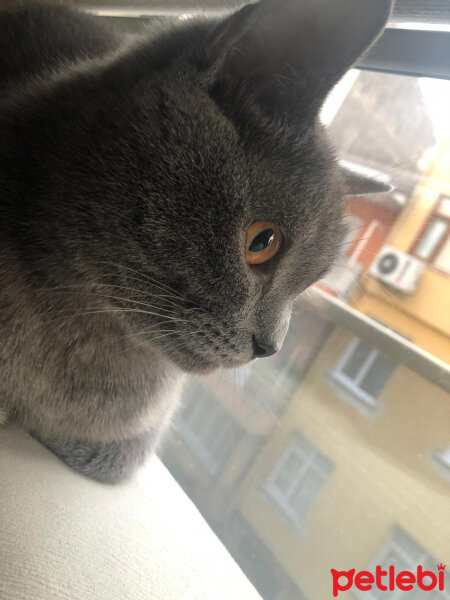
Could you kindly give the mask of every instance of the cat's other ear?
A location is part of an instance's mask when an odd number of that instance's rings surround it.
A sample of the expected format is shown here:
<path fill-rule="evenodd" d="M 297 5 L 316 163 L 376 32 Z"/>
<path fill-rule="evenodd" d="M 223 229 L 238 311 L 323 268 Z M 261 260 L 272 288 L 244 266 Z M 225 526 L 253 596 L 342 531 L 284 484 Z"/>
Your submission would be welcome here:
<path fill-rule="evenodd" d="M 253 95 L 266 113 L 289 113 L 296 108 L 301 111 L 308 107 L 318 110 L 324 98 L 330 89 L 381 32 L 390 14 L 392 0 L 262 0 L 258 3 L 247 5 L 221 23 L 214 33 L 208 49 L 209 60 L 216 66 L 216 91 L 230 99 L 243 86 Z"/>
<path fill-rule="evenodd" d="M 344 193 L 348 196 L 362 196 L 374 194 L 388 193 L 388 192 L 392 191 L 393 187 L 387 183 L 380 180 L 375 177 L 370 177 L 356 172 L 341 164 L 340 168 L 344 181 Z"/>

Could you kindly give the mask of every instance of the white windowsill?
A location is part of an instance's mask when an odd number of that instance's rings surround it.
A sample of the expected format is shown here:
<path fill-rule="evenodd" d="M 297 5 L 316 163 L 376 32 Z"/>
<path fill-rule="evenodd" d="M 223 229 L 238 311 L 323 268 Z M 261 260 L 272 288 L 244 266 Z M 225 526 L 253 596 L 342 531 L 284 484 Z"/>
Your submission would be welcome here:
<path fill-rule="evenodd" d="M 104 485 L 77 474 L 27 434 L 14 426 L 0 426 L 0 569 L 1 588 L 9 590 L 8 598 L 49 598 L 63 600 L 69 592 L 71 600 L 83 600 L 94 597 L 99 600 L 118 600 L 124 598 L 162 600 L 185 598 L 199 600 L 227 600 L 234 598 L 261 600 L 259 595 L 196 508 L 160 461 L 154 457 L 146 463 L 132 479 L 116 486 Z"/>

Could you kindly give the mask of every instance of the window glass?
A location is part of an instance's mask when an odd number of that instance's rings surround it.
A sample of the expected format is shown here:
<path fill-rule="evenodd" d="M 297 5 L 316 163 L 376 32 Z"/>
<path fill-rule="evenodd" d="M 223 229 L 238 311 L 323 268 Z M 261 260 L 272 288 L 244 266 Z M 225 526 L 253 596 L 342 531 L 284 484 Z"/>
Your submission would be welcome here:
<path fill-rule="evenodd" d="M 435 266 L 445 271 L 450 272 L 450 236 L 449 236 L 434 261 Z"/>
<path fill-rule="evenodd" d="M 446 232 L 448 226 L 445 220 L 435 219 L 426 229 L 422 235 L 416 247 L 415 254 L 420 257 L 426 259 L 430 258 L 430 257 Z"/>
<path fill-rule="evenodd" d="M 354 339 L 346 349 L 340 362 L 336 370 L 328 374 L 328 380 L 331 385 L 337 384 L 340 387 L 344 386 L 352 396 L 354 400 L 363 402 L 373 406 L 378 398 L 396 367 L 395 363 L 380 353 L 374 348 L 358 339 Z"/>
<path fill-rule="evenodd" d="M 441 455 L 442 460 L 450 467 L 450 446 L 444 450 L 440 453 Z"/>
<path fill-rule="evenodd" d="M 318 494 L 333 469 L 333 463 L 326 457 L 308 440 L 298 432 L 291 440 L 285 453 L 281 460 L 270 475 L 265 485 L 265 489 L 277 507 L 281 511 L 297 525 L 300 520 L 306 513 Z"/>
<path fill-rule="evenodd" d="M 369 359 L 372 352 L 372 349 L 366 344 L 360 341 L 354 346 L 352 345 L 351 353 L 341 371 L 350 379 L 355 379 Z"/>
<path fill-rule="evenodd" d="M 321 115 L 341 159 L 359 171 L 394 186 L 390 193 L 346 198 L 349 232 L 335 270 L 297 300 L 282 350 L 273 356 L 255 362 L 240 371 L 233 370 L 189 380 L 171 433 L 162 446 L 159 454 L 265 600 L 313 600 L 333 598 L 330 569 L 361 571 L 383 564 L 415 570 L 419 564 L 435 572 L 438 563 L 447 564 L 445 592 L 358 591 L 353 589 L 339 595 L 342 600 L 427 600 L 449 600 L 450 530 L 450 398 L 449 391 L 450 331 L 450 219 L 450 82 L 363 71 L 351 71 L 327 102 Z M 394 252 L 398 264 L 393 273 L 385 274 L 377 266 L 385 251 Z"/>
<path fill-rule="evenodd" d="M 396 365 L 380 354 L 378 352 L 373 362 L 359 383 L 361 389 L 374 398 L 378 398 L 380 394 L 394 370 Z"/>
<path fill-rule="evenodd" d="M 375 565 L 380 565 L 385 571 L 392 564 L 395 568 L 397 573 L 405 570 L 415 572 L 418 564 L 423 566 L 424 570 L 434 570 L 439 561 L 433 556 L 415 540 L 400 527 L 396 526 L 391 534 L 390 538 L 378 552 L 371 565 L 366 565 L 371 572 Z M 378 589 L 373 589 L 369 591 L 356 591 L 355 596 L 357 600 L 376 600 L 380 599 L 393 600 L 401 600 L 405 598 L 416 600 L 423 600 L 430 597 L 436 600 L 450 600 L 450 590 L 441 591 L 437 590 L 424 591 L 419 588 L 407 592 L 403 592 L 399 589 L 383 591 Z M 425 579 L 425 583 L 429 583 L 430 579 Z"/>
<path fill-rule="evenodd" d="M 274 487 L 278 488 L 279 492 L 285 493 L 295 479 L 296 475 L 301 471 L 302 461 L 297 453 L 290 453 L 283 463 L 273 482 Z"/>
<path fill-rule="evenodd" d="M 308 508 L 311 504 L 321 488 L 322 482 L 322 478 L 319 472 L 315 471 L 313 468 L 309 468 L 305 473 L 301 481 L 298 482 L 288 500 L 290 506 L 297 519 L 301 518 L 306 513 Z"/>

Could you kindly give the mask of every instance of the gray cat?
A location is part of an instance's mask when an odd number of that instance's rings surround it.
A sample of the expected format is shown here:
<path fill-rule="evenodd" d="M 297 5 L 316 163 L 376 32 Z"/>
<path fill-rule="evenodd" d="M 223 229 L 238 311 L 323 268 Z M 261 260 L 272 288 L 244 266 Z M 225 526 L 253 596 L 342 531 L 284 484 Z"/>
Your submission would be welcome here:
<path fill-rule="evenodd" d="M 318 120 L 320 106 L 333 85 L 382 30 L 390 10 L 390 0 L 262 0 L 220 20 L 193 21 L 163 29 L 161 25 L 145 39 L 130 45 L 101 27 L 96 19 L 59 4 L 8 2 L 0 14 L 0 336 L 0 411 L 36 437 L 70 466 L 99 481 L 114 483 L 127 477 L 153 449 L 170 418 L 183 373 L 204 373 L 220 367 L 236 367 L 276 351 L 282 342 L 295 298 L 330 268 L 343 236 L 342 203 L 343 194 L 378 191 L 378 185 L 341 173 Z"/>

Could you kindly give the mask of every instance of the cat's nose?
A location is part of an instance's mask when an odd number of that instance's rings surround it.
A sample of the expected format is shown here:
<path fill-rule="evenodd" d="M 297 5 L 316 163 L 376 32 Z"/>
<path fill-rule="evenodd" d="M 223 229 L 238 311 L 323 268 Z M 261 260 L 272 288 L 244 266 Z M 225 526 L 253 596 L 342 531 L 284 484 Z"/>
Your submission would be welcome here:
<path fill-rule="evenodd" d="M 253 348 L 253 358 L 261 358 L 270 356 L 276 353 L 277 350 L 272 343 L 261 339 L 254 335 L 252 336 Z"/>

